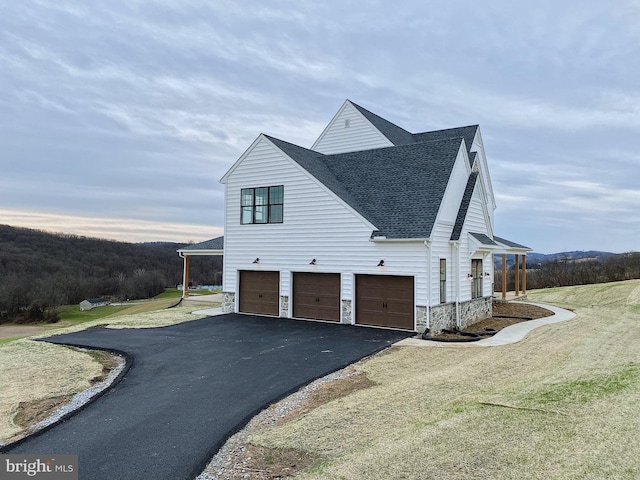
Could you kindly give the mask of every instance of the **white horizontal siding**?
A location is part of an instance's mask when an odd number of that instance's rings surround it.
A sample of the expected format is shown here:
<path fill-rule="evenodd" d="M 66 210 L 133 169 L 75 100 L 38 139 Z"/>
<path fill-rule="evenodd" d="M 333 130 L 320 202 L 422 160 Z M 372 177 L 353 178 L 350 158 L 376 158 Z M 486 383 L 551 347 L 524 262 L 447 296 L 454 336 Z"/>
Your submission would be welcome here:
<path fill-rule="evenodd" d="M 429 305 L 436 305 L 440 303 L 439 268 L 439 263 L 440 259 L 446 259 L 447 266 L 446 279 L 446 302 L 455 301 L 454 264 L 452 260 L 450 239 L 453 227 L 453 223 L 438 222 L 434 227 L 431 238 L 432 241 L 431 246 L 432 270 L 431 281 L 431 295 Z"/>
<path fill-rule="evenodd" d="M 331 154 L 349 152 L 390 146 L 394 145 L 383 135 L 359 112 L 354 107 L 347 103 L 343 107 L 336 115 L 332 121 L 313 146 L 313 149 L 324 154 Z"/>
<path fill-rule="evenodd" d="M 473 194 L 462 230 L 461 239 L 461 255 L 463 271 L 463 277 L 471 272 L 471 258 L 483 259 L 483 271 L 493 272 L 493 267 L 487 263 L 486 252 L 474 252 L 470 250 L 472 244 L 469 240 L 469 233 L 481 233 L 491 237 L 491 233 L 489 229 L 487 216 L 485 214 L 480 193 L 481 187 L 477 184 Z M 461 300 L 463 301 L 471 299 L 471 281 L 463 282 L 463 288 L 461 288 Z M 491 294 L 491 284 L 493 273 L 491 276 L 484 279 L 483 284 L 483 295 L 487 296 Z"/>
<path fill-rule="evenodd" d="M 359 274 L 416 275 L 416 303 L 424 304 L 426 297 L 427 250 L 422 242 L 393 243 L 373 242 L 369 240 L 372 228 L 265 139 L 261 139 L 227 178 L 225 210 L 226 219 L 225 240 L 224 289 L 229 292 L 237 291 L 237 270 L 258 269 L 281 272 L 281 295 L 291 295 L 290 288 L 291 271 L 342 272 L 342 299 L 353 299 L 353 275 Z M 240 225 L 240 190 L 245 188 L 284 185 L 284 220 L 282 224 Z M 385 260 L 385 267 L 376 267 L 381 258 Z M 308 265 L 314 257 L 318 265 Z M 252 264 L 256 257 L 261 261 L 257 264 Z"/>

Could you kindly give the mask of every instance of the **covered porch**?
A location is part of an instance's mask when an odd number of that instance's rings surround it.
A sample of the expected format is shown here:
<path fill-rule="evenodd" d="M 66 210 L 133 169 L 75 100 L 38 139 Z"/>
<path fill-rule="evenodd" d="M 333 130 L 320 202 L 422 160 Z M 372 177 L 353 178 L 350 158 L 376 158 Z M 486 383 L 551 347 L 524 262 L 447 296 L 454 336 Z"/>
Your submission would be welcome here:
<path fill-rule="evenodd" d="M 502 261 L 501 290 L 497 299 L 505 301 L 519 299 L 526 296 L 526 277 L 527 273 L 526 266 L 526 254 L 533 249 L 527 247 L 500 237 L 494 236 L 494 240 L 499 247 L 493 251 L 494 255 L 501 255 Z M 514 291 L 507 292 L 507 255 L 514 255 L 515 285 Z"/>
<path fill-rule="evenodd" d="M 183 289 L 182 298 L 185 299 L 189 297 L 190 262 L 190 256 L 223 256 L 224 248 L 224 237 L 222 236 L 216 238 L 195 244 L 189 245 L 177 250 L 178 254 L 183 260 Z"/>

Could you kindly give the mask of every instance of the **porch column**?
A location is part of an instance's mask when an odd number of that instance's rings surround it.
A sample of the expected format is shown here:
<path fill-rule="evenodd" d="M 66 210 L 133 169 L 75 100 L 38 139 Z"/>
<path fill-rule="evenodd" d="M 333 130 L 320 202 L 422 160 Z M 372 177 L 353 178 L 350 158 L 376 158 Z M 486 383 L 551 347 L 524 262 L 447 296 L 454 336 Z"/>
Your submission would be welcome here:
<path fill-rule="evenodd" d="M 520 289 L 519 282 L 519 278 L 520 274 L 519 271 L 519 256 L 517 253 L 515 256 L 515 296 L 517 297 L 519 294 Z"/>
<path fill-rule="evenodd" d="M 526 254 L 522 254 L 522 291 L 523 295 L 526 294 Z"/>
<path fill-rule="evenodd" d="M 507 279 L 506 258 L 506 254 L 502 254 L 502 300 L 506 300 L 507 284 Z"/>
<path fill-rule="evenodd" d="M 187 254 L 184 257 L 184 261 L 183 284 L 183 293 L 182 297 L 186 299 L 189 295 L 188 291 L 189 289 L 189 274 L 190 258 Z"/>

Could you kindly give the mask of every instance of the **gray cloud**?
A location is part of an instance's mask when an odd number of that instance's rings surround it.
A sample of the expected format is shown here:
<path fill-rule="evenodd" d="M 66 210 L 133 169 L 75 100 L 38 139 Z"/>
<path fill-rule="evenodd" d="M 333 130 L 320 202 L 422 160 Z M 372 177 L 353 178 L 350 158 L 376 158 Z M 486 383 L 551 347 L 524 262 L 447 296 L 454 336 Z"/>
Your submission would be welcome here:
<path fill-rule="evenodd" d="M 538 2 L 528 5 L 505 1 L 473 2 L 411 2 L 400 8 L 392 2 L 326 2 L 136 1 L 121 3 L 23 1 L 3 7 L 0 22 L 0 221 L 116 238 L 201 240 L 218 234 L 223 222 L 223 189 L 218 180 L 261 131 L 309 147 L 346 97 L 410 130 L 417 131 L 480 123 L 498 202 L 498 233 L 546 252 L 568 249 L 638 250 L 640 156 L 635 144 L 640 132 L 640 91 L 636 83 L 640 72 L 640 34 L 635 21 L 640 11 L 637 1 L 619 1 L 614 9 L 601 2 Z"/>

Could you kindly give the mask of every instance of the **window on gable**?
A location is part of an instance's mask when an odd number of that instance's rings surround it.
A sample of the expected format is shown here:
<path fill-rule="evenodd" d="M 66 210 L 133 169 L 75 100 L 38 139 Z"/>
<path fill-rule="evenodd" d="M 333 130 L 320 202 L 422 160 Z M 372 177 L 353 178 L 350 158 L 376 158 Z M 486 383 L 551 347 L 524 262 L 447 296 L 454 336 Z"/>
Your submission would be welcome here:
<path fill-rule="evenodd" d="M 262 187 L 241 189 L 241 224 L 248 224 L 283 223 L 283 204 L 284 196 L 283 194 L 284 186 L 272 186 L 270 187 Z"/>

